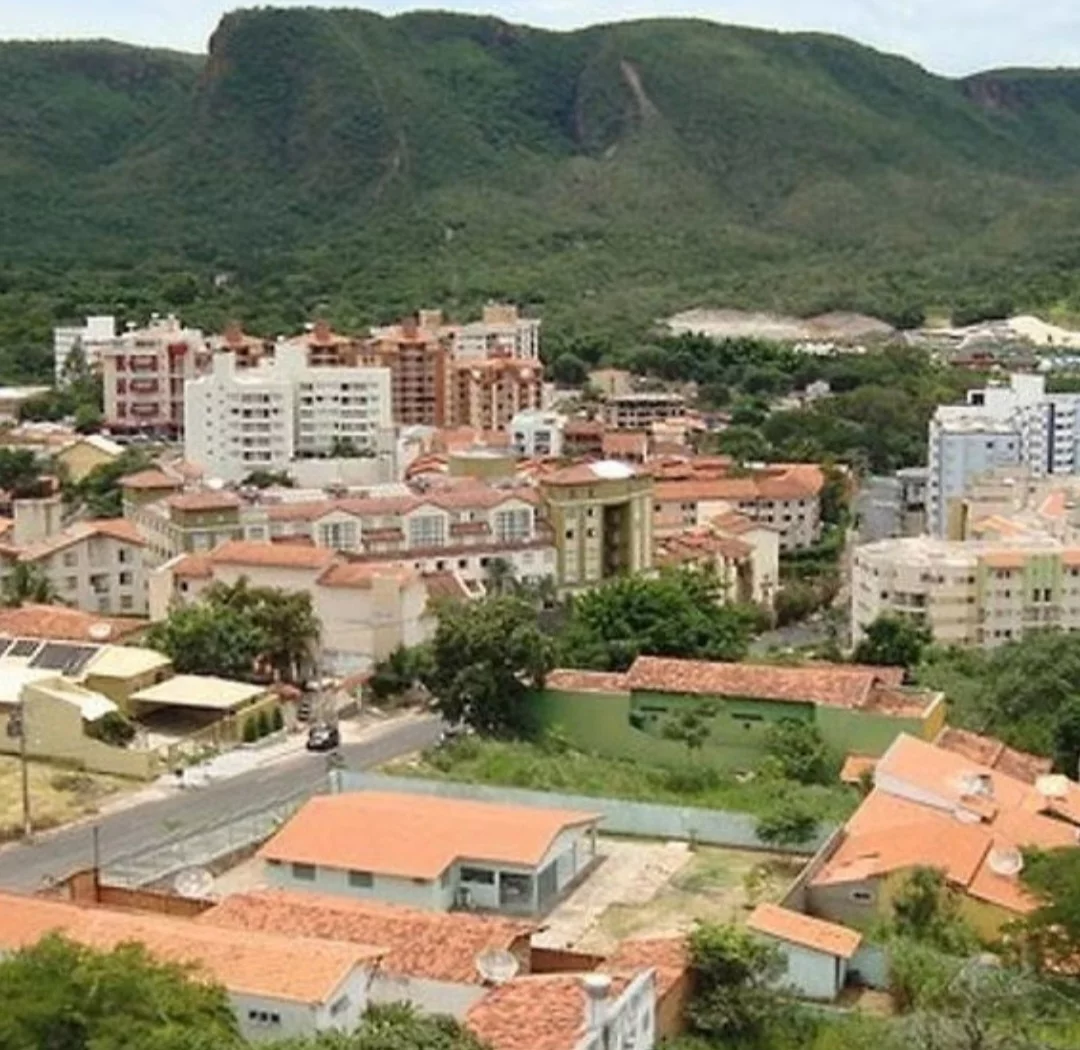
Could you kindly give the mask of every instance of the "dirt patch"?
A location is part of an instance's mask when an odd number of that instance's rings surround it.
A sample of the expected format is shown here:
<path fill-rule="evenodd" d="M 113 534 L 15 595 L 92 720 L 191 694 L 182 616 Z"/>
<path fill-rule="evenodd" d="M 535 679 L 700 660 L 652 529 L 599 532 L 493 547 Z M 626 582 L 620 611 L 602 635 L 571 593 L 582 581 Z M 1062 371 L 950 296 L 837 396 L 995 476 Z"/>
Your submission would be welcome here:
<path fill-rule="evenodd" d="M 701 308 L 683 312 L 667 319 L 664 323 L 673 334 L 700 334 L 717 340 L 741 338 L 756 338 L 780 342 L 835 341 L 847 342 L 886 338 L 894 332 L 891 326 L 875 318 L 860 314 L 836 312 L 809 318 L 801 318 L 762 312 L 747 312 L 735 310 L 718 310 Z"/>

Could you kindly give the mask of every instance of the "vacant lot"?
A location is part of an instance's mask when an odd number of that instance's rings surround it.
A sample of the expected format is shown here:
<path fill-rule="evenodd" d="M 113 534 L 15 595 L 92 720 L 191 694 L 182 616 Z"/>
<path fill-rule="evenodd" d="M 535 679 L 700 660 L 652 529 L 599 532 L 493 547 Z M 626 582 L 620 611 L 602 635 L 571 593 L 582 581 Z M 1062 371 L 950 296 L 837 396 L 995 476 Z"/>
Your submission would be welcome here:
<path fill-rule="evenodd" d="M 66 769 L 42 763 L 30 762 L 29 773 L 32 818 L 35 828 L 53 827 L 79 817 L 95 813 L 102 801 L 141 786 L 125 779 Z M 0 840 L 15 837 L 22 829 L 22 802 L 20 764 L 17 758 L 0 755 Z"/>
<path fill-rule="evenodd" d="M 756 903 L 778 899 L 802 866 L 800 860 L 749 851 L 707 847 L 691 850 L 687 843 L 601 838 L 602 865 L 545 919 L 545 929 L 535 941 L 544 946 L 600 952 L 609 950 L 619 941 L 628 937 L 649 938 L 689 933 L 697 921 L 741 922 Z"/>

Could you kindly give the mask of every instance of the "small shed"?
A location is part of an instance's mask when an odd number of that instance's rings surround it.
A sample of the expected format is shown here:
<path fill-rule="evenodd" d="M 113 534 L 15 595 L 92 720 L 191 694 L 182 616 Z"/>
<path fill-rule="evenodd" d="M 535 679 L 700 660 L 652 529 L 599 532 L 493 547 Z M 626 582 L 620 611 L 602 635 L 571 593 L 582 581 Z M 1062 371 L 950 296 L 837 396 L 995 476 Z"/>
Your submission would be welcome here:
<path fill-rule="evenodd" d="M 239 742 L 243 735 L 243 727 L 249 718 L 256 718 L 264 711 L 268 717 L 278 705 L 277 699 L 267 687 L 210 676 L 177 675 L 132 694 L 131 699 L 133 715 L 145 726 L 189 734 L 215 727 L 211 735 L 215 743 Z"/>
<path fill-rule="evenodd" d="M 822 1001 L 835 1001 L 847 982 L 849 963 L 858 950 L 862 940 L 861 934 L 856 931 L 772 904 L 762 904 L 756 908 L 747 921 L 748 928 L 776 946 L 785 960 L 786 972 L 778 983 L 803 998 Z"/>

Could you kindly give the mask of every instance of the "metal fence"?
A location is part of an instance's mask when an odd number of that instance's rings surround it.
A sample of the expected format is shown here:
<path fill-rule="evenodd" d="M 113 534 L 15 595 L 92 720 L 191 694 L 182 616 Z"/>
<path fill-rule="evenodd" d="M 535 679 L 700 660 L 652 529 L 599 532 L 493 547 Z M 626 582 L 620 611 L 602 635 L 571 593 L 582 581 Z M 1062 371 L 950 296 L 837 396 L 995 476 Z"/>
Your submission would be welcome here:
<path fill-rule="evenodd" d="M 137 888 L 157 884 L 185 869 L 198 867 L 210 868 L 220 861 L 257 845 L 267 838 L 310 797 L 326 791 L 326 782 L 319 782 L 240 812 L 231 813 L 194 831 L 189 829 L 166 838 L 151 848 L 119 855 L 106 861 L 102 869 L 102 880 L 108 884 Z"/>

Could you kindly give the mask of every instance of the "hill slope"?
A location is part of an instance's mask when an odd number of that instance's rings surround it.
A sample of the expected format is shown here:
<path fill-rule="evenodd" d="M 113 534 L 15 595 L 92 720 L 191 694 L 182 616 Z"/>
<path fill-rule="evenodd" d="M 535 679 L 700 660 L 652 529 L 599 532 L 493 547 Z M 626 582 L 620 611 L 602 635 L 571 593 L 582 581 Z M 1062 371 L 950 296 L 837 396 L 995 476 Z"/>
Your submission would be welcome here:
<path fill-rule="evenodd" d="M 57 313 L 175 307 L 207 325 L 238 313 L 265 331 L 292 326 L 322 308 L 342 324 L 366 323 L 428 301 L 465 307 L 493 295 L 540 303 L 546 316 L 578 331 L 630 331 L 659 312 L 707 301 L 806 310 L 848 306 L 888 313 L 912 304 L 1008 294 L 1022 301 L 1074 305 L 1080 146 L 1080 74 L 1006 70 L 956 82 L 933 76 L 911 63 L 833 37 L 736 29 L 695 21 L 648 21 L 554 34 L 485 19 L 428 12 L 388 18 L 357 11 L 259 9 L 229 14 L 213 34 L 207 59 L 100 44 L 0 44 L 0 339 L 27 342 Z M 216 291 L 211 278 L 224 270 L 232 283 Z"/>

